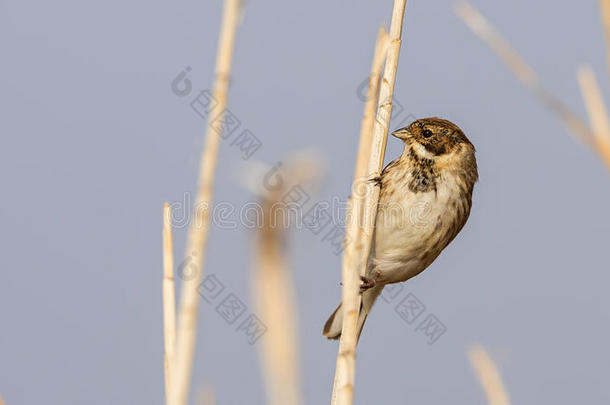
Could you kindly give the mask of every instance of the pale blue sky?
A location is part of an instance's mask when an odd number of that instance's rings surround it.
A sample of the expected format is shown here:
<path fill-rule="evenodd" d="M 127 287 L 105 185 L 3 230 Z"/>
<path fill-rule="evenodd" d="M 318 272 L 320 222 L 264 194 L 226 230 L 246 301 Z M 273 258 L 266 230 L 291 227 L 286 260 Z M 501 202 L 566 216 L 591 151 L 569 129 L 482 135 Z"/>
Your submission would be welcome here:
<path fill-rule="evenodd" d="M 161 206 L 164 201 L 179 201 L 194 188 L 204 122 L 169 87 L 174 77 L 188 65 L 194 88 L 201 91 L 211 85 L 222 1 L 146 2 L 20 1 L 0 0 L 0 130 L 1 248 L 0 295 L 0 392 L 8 404 L 163 404 L 161 302 Z M 430 269 L 404 286 L 447 326 L 447 332 L 432 346 L 385 303 L 378 304 L 368 322 L 359 347 L 355 404 L 399 404 L 486 403 L 464 352 L 473 341 L 485 344 L 499 364 L 515 404 L 601 403 L 610 401 L 607 378 L 610 373 L 607 254 L 610 225 L 610 177 L 600 162 L 518 83 L 492 52 L 457 19 L 449 1 L 408 1 L 396 94 L 405 115 L 446 117 L 461 126 L 478 149 L 479 176 L 470 223 Z M 326 160 L 328 169 L 317 198 L 347 197 L 362 109 L 355 90 L 368 73 L 375 37 L 380 24 L 389 20 L 392 1 L 248 1 L 236 44 L 229 108 L 264 143 L 253 158 L 271 165 L 297 149 L 316 148 Z M 548 0 L 474 1 L 476 5 L 538 71 L 545 84 L 581 116 L 586 116 L 574 75 L 578 64 L 592 63 L 606 95 L 610 94 L 597 1 L 553 2 Z M 290 250 L 298 293 L 305 404 L 329 402 L 337 345 L 321 337 L 321 326 L 339 299 L 340 260 L 320 237 L 301 229 L 291 237 Z M 257 352 L 203 300 L 193 385 L 213 384 L 220 405 L 265 403 Z M 251 231 L 213 228 L 206 267 L 249 306 Z M 243 205 L 254 198 L 234 180 L 243 161 L 237 148 L 224 141 L 220 151 L 215 201 Z M 400 154 L 400 141 L 389 139 L 387 159 Z M 184 251 L 184 230 L 176 232 L 176 252 Z"/>

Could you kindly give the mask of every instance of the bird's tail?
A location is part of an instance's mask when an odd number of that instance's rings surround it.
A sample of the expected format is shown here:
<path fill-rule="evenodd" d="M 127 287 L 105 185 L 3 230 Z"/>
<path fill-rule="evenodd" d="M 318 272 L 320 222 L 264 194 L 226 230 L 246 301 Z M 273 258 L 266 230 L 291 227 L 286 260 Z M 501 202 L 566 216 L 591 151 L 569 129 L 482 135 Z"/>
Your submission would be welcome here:
<path fill-rule="evenodd" d="M 343 311 L 341 302 L 336 309 L 326 322 L 323 328 L 323 335 L 329 339 L 336 340 L 340 338 L 342 330 L 343 318 Z M 362 304 L 361 309 L 359 315 L 357 326 L 358 330 L 358 338 L 360 335 L 362 330 L 368 314 L 362 310 Z"/>
<path fill-rule="evenodd" d="M 383 285 L 372 288 L 362 294 L 361 305 L 357 323 L 358 339 L 359 339 L 367 317 L 371 309 L 376 298 L 381 292 L 383 288 Z M 326 322 L 323 328 L 323 335 L 329 339 L 336 340 L 340 338 L 342 330 L 343 318 L 343 312 L 342 305 L 341 302 Z"/>

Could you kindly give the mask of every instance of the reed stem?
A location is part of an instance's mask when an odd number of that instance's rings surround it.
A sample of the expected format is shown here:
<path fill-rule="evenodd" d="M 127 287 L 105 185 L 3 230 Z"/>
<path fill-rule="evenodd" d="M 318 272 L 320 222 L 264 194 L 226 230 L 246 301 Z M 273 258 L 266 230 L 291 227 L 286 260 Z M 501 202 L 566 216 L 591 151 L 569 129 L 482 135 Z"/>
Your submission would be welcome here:
<path fill-rule="evenodd" d="M 593 131 L 594 137 L 594 147 L 610 171 L 610 126 L 606 108 L 601 91 L 595 77 L 593 70 L 587 66 L 583 66 L 577 71 L 577 76 L 581 91 L 589 117 L 589 121 Z"/>
<path fill-rule="evenodd" d="M 171 383 L 175 358 L 176 332 L 176 314 L 175 291 L 173 262 L 174 264 L 173 249 L 172 216 L 172 211 L 169 204 L 165 203 L 163 207 L 163 267 L 164 271 L 162 292 L 163 302 L 164 345 L 165 381 L 166 403 L 169 404 L 171 396 Z"/>
<path fill-rule="evenodd" d="M 486 395 L 489 405 L 510 405 L 509 397 L 506 389 L 502 381 L 499 371 L 485 349 L 481 346 L 475 346 L 469 350 L 468 355 L 474 371 Z"/>
<path fill-rule="evenodd" d="M 543 87 L 536 72 L 529 65 L 510 45 L 487 20 L 483 15 L 467 2 L 462 1 L 456 4 L 456 13 L 462 20 L 482 41 L 486 43 L 511 70 L 514 75 L 535 95 L 537 99 L 559 118 L 568 129 L 587 145 L 592 146 L 592 133 L 589 127 L 558 98 Z"/>
<path fill-rule="evenodd" d="M 363 197 L 354 195 L 348 208 L 346 232 L 346 244 L 342 262 L 342 277 L 343 281 L 342 296 L 343 323 L 337 358 L 331 405 L 353 405 L 355 372 L 355 353 L 358 339 L 357 322 L 360 306 L 359 283 L 366 270 L 366 259 L 370 251 L 379 194 L 379 189 L 370 182 L 366 182 L 362 185 L 365 191 Z M 377 102 L 377 111 L 375 115 L 371 114 L 370 105 L 366 105 L 355 172 L 356 176 L 354 183 L 359 182 L 363 171 L 367 179 L 379 176 L 382 168 L 392 108 L 392 101 L 401 43 L 402 29 L 406 0 L 395 0 L 393 11 L 383 77 L 379 86 L 379 94 Z M 371 135 L 365 133 L 371 130 L 367 125 L 368 115 L 375 117 Z M 379 34 L 374 60 L 378 55 L 384 47 L 378 43 L 384 39 Z M 373 61 L 372 80 L 377 62 Z M 363 223 L 359 226 L 360 217 Z"/>
<path fill-rule="evenodd" d="M 213 187 L 221 138 L 219 128 L 211 122 L 222 123 L 226 112 L 228 87 L 237 28 L 239 19 L 241 0 L 225 0 L 216 61 L 216 71 L 212 94 L 216 103 L 215 108 L 211 111 L 206 129 L 205 141 L 200 162 L 198 188 L 187 239 L 186 256 L 191 258 L 197 269 L 193 277 L 183 281 L 179 316 L 175 366 L 175 376 L 172 383 L 172 405 L 187 405 L 188 394 L 192 371 L 194 354 L 199 300 L 198 287 L 203 278 L 203 268 L 210 225 L 210 215 L 213 193 Z"/>
<path fill-rule="evenodd" d="M 257 344 L 260 353 L 268 400 L 269 405 L 302 405 L 300 381 L 300 362 L 298 338 L 298 325 L 294 284 L 284 252 L 286 248 L 286 230 L 289 224 L 285 222 L 290 213 L 285 210 L 285 205 L 279 201 L 283 193 L 268 193 L 262 205 L 264 217 L 263 227 L 257 232 L 256 245 L 256 268 L 253 274 L 252 285 L 253 295 L 257 312 L 265 322 L 266 331 Z"/>

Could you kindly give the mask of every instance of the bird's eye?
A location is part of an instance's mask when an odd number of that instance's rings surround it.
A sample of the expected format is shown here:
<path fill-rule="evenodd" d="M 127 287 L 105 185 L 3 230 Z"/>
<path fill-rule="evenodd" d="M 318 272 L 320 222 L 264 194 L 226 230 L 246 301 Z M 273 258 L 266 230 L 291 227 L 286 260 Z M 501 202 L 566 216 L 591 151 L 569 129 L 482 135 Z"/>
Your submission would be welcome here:
<path fill-rule="evenodd" d="M 433 134 L 433 132 L 429 129 L 425 129 L 422 133 L 422 134 L 424 138 L 428 138 L 432 136 Z"/>

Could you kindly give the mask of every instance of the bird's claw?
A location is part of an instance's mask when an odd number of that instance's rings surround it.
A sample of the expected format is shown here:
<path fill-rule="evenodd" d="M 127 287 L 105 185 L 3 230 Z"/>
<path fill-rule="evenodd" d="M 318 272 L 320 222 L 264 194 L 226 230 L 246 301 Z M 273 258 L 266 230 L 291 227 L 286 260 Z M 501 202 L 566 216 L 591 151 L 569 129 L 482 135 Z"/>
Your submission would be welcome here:
<path fill-rule="evenodd" d="M 360 276 L 362 282 L 360 286 L 360 292 L 361 294 L 366 291 L 375 286 L 376 284 L 375 280 L 371 278 L 368 278 L 364 276 Z"/>
<path fill-rule="evenodd" d="M 361 294 L 376 285 L 376 283 L 374 279 L 368 278 L 364 276 L 360 276 L 361 282 L 360 288 L 360 292 Z M 343 287 L 343 282 L 338 283 Z"/>
<path fill-rule="evenodd" d="M 376 186 L 381 187 L 382 183 L 382 180 L 380 176 L 376 176 L 376 177 L 371 178 L 367 181 L 370 183 L 372 183 Z"/>

